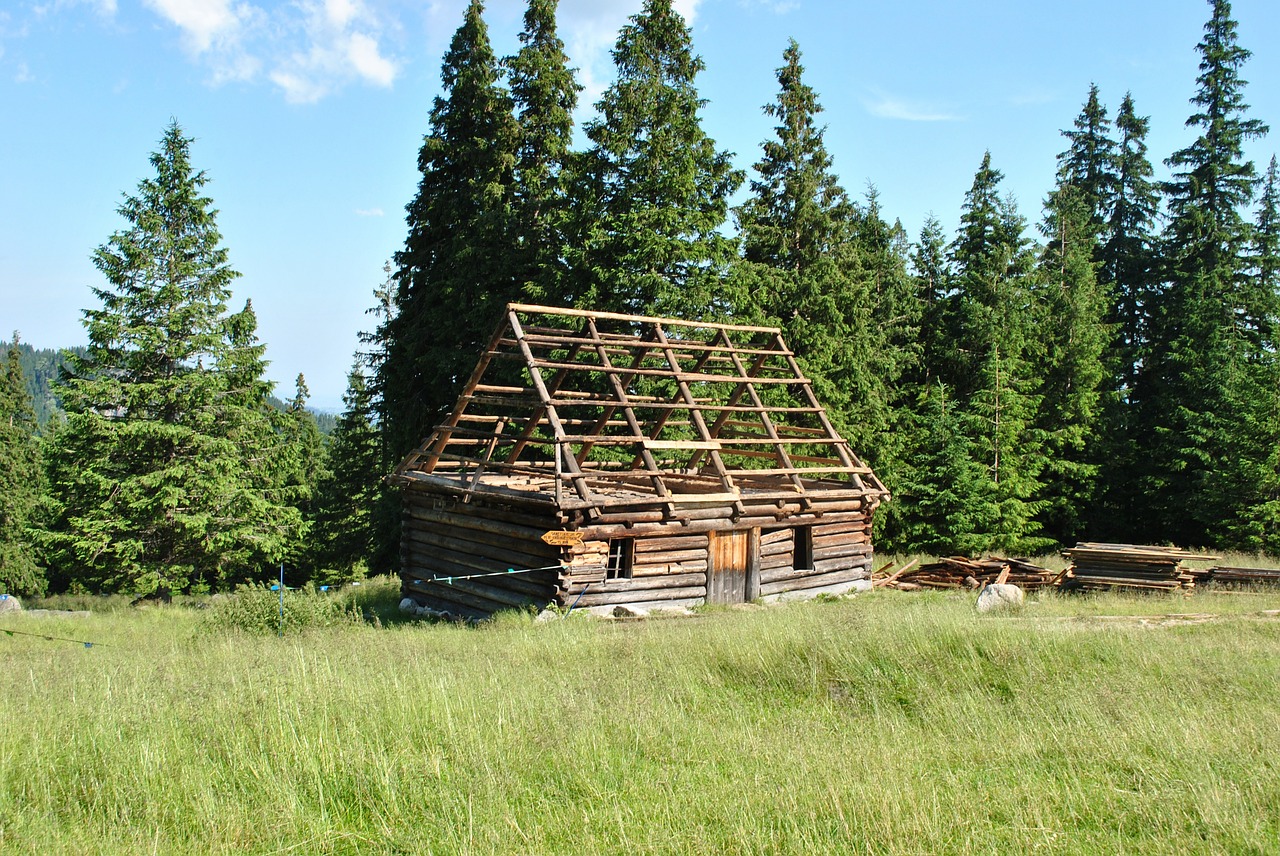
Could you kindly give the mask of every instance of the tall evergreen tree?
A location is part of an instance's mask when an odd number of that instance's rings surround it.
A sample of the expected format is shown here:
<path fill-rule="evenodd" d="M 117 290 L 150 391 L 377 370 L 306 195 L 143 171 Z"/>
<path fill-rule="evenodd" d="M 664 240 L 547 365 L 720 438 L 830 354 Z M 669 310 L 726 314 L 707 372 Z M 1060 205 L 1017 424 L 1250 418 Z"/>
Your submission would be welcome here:
<path fill-rule="evenodd" d="M 35 541 L 31 531 L 39 522 L 40 513 L 45 502 L 44 495 L 45 482 L 41 464 L 41 450 L 36 438 L 37 422 L 21 365 L 18 337 L 15 333 L 5 361 L 0 367 L 0 593 L 22 595 L 43 593 L 46 583 L 44 571 L 37 557 Z"/>
<path fill-rule="evenodd" d="M 1011 200 L 1001 200 L 997 190 L 1003 175 L 992 166 L 988 151 L 966 196 L 958 235 L 951 248 L 951 259 L 956 271 L 958 327 L 954 347 L 962 352 L 950 361 L 962 367 L 964 374 L 953 379 L 962 408 L 972 417 L 976 432 L 971 438 L 972 457 L 986 467 L 996 514 L 985 536 L 989 549 L 1028 549 L 1045 544 L 1036 534 L 1035 517 L 1041 506 L 1042 439 L 1034 421 L 1039 402 L 1039 380 L 1033 371 L 1037 361 L 1030 332 L 1040 310 L 1033 301 L 1033 258 L 1024 234 L 1025 224 Z"/>
<path fill-rule="evenodd" d="M 855 209 L 835 177 L 816 116 L 822 110 L 812 89 L 804 83 L 800 49 L 793 39 L 784 53 L 785 64 L 776 73 L 781 88 L 777 101 L 765 106 L 764 113 L 777 119 L 776 138 L 764 141 L 762 158 L 752 167 L 757 175 L 750 183 L 752 194 L 736 211 L 743 246 L 742 259 L 731 276 L 739 314 L 782 326 L 787 341 L 838 424 L 848 431 L 858 425 L 857 402 L 868 395 L 868 383 L 856 374 L 869 368 L 867 337 L 858 335 L 852 325 L 871 325 L 869 286 L 852 243 Z"/>
<path fill-rule="evenodd" d="M 1170 218 L 1164 244 L 1166 283 L 1153 311 L 1153 341 L 1140 378 L 1141 440 L 1149 450 L 1151 466 L 1145 487 L 1153 502 L 1151 537 L 1183 543 L 1219 544 L 1223 522 L 1243 516 L 1255 501 L 1240 463 L 1251 436 L 1263 436 L 1260 426 L 1272 417 L 1269 396 L 1261 393 L 1273 385 L 1258 372 L 1273 347 L 1267 319 L 1269 307 L 1250 286 L 1246 258 L 1250 229 L 1242 210 L 1251 202 L 1257 181 L 1253 164 L 1244 157 L 1243 143 L 1268 131 L 1261 121 L 1248 118 L 1240 70 L 1250 53 L 1237 44 L 1235 24 L 1227 0 L 1212 0 L 1212 14 L 1198 48 L 1201 58 L 1194 112 L 1186 125 L 1201 128 L 1200 137 L 1165 161 L 1174 175 L 1164 186 Z"/>
<path fill-rule="evenodd" d="M 500 68 L 490 43 L 480 0 L 472 0 L 445 56 L 442 71 L 444 94 L 436 98 L 418 160 L 421 178 L 416 197 L 407 205 L 408 234 L 404 249 L 395 255 L 396 314 L 388 319 L 384 337 L 387 355 L 377 384 L 382 401 L 382 422 L 392 456 L 402 456 L 424 438 L 453 403 L 492 331 L 501 307 L 519 295 L 518 262 L 512 207 L 518 130 L 509 93 L 500 85 Z"/>
<path fill-rule="evenodd" d="M 316 550 L 314 561 L 323 583 L 337 583 L 359 578 L 375 559 L 378 534 L 377 512 L 383 489 L 382 445 L 376 423 L 374 403 L 359 361 L 349 371 L 343 411 L 330 438 L 328 450 L 328 464 L 317 485 L 314 539 Z"/>
<path fill-rule="evenodd" d="M 58 516 L 48 537 L 63 570 L 62 582 L 94 589 L 143 594 L 217 584 L 261 573 L 261 563 L 278 559 L 300 526 L 297 512 L 270 498 L 270 487 L 257 473 L 271 440 L 247 414 L 266 412 L 265 386 L 251 368 L 260 363 L 251 309 L 228 318 L 225 305 L 236 274 L 221 243 L 211 199 L 201 194 L 208 178 L 190 166 L 189 140 L 173 122 L 150 160 L 155 171 L 118 209 L 128 225 L 95 251 L 94 262 L 108 284 L 93 290 L 102 307 L 84 311 L 90 344 L 84 356 L 72 360 L 61 390 L 70 417 L 53 439 L 50 457 L 51 488 L 58 503 Z"/>
<path fill-rule="evenodd" d="M 1074 130 L 1061 132 L 1070 142 L 1068 150 L 1058 156 L 1058 182 L 1077 188 L 1088 215 L 1087 224 L 1096 233 L 1101 231 L 1113 206 L 1116 193 L 1116 165 L 1115 144 L 1110 135 L 1110 124 L 1105 107 L 1100 103 L 1098 86 L 1091 83 L 1086 103 L 1074 123 Z"/>
<path fill-rule="evenodd" d="M 1070 544 L 1085 537 L 1085 523 L 1096 500 L 1101 456 L 1099 421 L 1103 391 L 1108 379 L 1104 363 L 1111 336 L 1105 322 L 1110 303 L 1096 280 L 1094 256 L 1098 247 L 1088 194 L 1073 184 L 1060 183 L 1047 202 L 1044 232 L 1048 240 L 1039 263 L 1039 287 L 1044 307 L 1044 322 L 1035 333 L 1045 342 L 1041 375 L 1039 425 L 1046 443 L 1042 519 L 1044 534 L 1059 543 Z"/>
<path fill-rule="evenodd" d="M 646 0 L 641 11 L 622 28 L 613 53 L 618 76 L 596 105 L 600 116 L 585 127 L 591 147 L 583 158 L 576 192 L 584 222 L 574 264 L 585 283 L 579 301 L 597 308 L 681 317 L 700 317 L 729 311 L 720 292 L 721 277 L 734 256 L 734 243 L 719 231 L 726 218 L 729 198 L 743 178 L 732 166 L 730 153 L 716 150 L 715 143 L 703 130 L 697 113 L 703 105 L 694 82 L 705 63 L 692 52 L 690 29 L 668 0 Z"/>
<path fill-rule="evenodd" d="M 515 272 L 527 298 L 557 304 L 572 302 L 564 247 L 570 242 L 571 208 L 568 164 L 572 150 L 573 114 L 581 87 L 576 81 L 556 29 L 557 0 L 530 0 L 524 19 L 520 51 L 507 60 L 510 90 L 519 123 L 514 174 L 514 217 L 522 269 Z"/>

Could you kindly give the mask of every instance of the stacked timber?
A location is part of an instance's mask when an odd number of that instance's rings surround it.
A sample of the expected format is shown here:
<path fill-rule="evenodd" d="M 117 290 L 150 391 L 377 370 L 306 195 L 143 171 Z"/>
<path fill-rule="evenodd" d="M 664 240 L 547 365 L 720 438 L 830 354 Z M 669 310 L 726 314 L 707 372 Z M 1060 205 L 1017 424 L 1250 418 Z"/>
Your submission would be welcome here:
<path fill-rule="evenodd" d="M 944 589 L 977 589 L 993 583 L 1011 583 L 1025 589 L 1037 589 L 1055 584 L 1057 574 L 1026 559 L 993 556 L 977 559 L 955 556 L 916 566 L 914 561 L 895 571 L 891 565 L 879 570 L 872 584 L 876 587 L 909 591 L 923 588 Z"/>
<path fill-rule="evenodd" d="M 1275 586 L 1280 585 L 1280 569 L 1241 567 L 1215 566 L 1204 573 L 1202 581 L 1217 586 L 1233 587 L 1238 586 Z"/>
<path fill-rule="evenodd" d="M 1076 547 L 1063 551 L 1071 563 L 1062 584 L 1064 588 L 1080 590 L 1115 588 L 1152 591 L 1181 591 L 1188 594 L 1195 587 L 1197 576 L 1203 576 L 1204 572 L 1195 570 L 1185 563 L 1192 561 L 1211 561 L 1218 558 L 1171 547 L 1089 542 L 1081 542 Z"/>

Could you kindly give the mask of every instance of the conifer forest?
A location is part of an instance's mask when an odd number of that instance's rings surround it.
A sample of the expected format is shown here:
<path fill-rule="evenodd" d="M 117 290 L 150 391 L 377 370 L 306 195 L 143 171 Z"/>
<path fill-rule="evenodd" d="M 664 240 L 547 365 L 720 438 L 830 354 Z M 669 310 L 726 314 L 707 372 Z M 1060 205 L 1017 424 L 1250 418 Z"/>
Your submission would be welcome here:
<path fill-rule="evenodd" d="M 337 583 L 396 568 L 400 503 L 382 479 L 447 414 L 508 301 L 779 327 L 838 427 L 893 493 L 876 518 L 876 548 L 883 552 L 1030 554 L 1087 539 L 1280 553 L 1280 197 L 1276 162 L 1253 164 L 1243 146 L 1270 130 L 1248 107 L 1248 51 L 1228 0 L 1210 0 L 1197 52 L 1199 75 L 1185 81 L 1192 144 L 1175 152 L 1148 152 L 1149 118 L 1129 94 L 1087 90 L 1077 116 L 1064 116 L 1056 179 L 1038 210 L 1018 209 L 989 153 L 975 168 L 954 235 L 932 219 L 911 236 L 870 189 L 860 196 L 843 187 L 826 145 L 821 96 L 807 85 L 801 44 L 779 45 L 775 91 L 759 98 L 776 130 L 739 164 L 703 130 L 697 79 L 704 65 L 672 0 L 648 0 L 616 36 L 615 74 L 582 127 L 574 127 L 582 90 L 556 27 L 557 0 L 529 0 L 515 55 L 494 54 L 481 0 L 472 0 L 442 60 L 442 92 L 425 118 L 417 188 L 407 187 L 405 243 L 391 260 L 370 259 L 371 310 L 348 376 L 345 408 L 326 434 L 309 410 L 305 378 L 274 400 L 252 302 L 230 303 L 236 277 L 217 223 L 216 190 L 179 122 L 172 121 L 118 209 L 118 226 L 92 253 L 100 277 L 82 306 L 87 345 L 51 359 L 14 338 L 0 366 L 0 593 L 117 592 L 139 596 L 222 590 L 285 573 L 290 585 Z"/>

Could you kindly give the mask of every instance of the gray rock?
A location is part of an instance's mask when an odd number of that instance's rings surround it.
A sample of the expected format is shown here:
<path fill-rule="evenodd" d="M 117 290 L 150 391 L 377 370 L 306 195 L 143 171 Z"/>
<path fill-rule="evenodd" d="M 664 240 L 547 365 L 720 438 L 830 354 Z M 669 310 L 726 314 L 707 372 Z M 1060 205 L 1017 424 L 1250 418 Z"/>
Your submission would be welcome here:
<path fill-rule="evenodd" d="M 406 613 L 414 613 L 418 608 L 417 603 L 412 598 L 406 597 L 399 602 L 399 611 Z"/>
<path fill-rule="evenodd" d="M 535 622 L 542 623 L 559 620 L 560 614 L 554 610 L 547 608 L 539 612 L 535 619 Z"/>
<path fill-rule="evenodd" d="M 642 618 L 649 616 L 649 610 L 644 608 L 625 604 L 620 604 L 615 606 L 612 612 L 613 617 L 620 618 Z"/>
<path fill-rule="evenodd" d="M 1021 607 L 1024 603 L 1025 597 L 1023 590 L 1014 584 L 990 584 L 979 595 L 977 602 L 977 612 L 984 613 L 999 610 L 1004 610 Z"/>
<path fill-rule="evenodd" d="M 13 612 L 22 611 L 23 608 L 20 601 L 16 596 L 5 594 L 0 594 L 0 613 Z"/>

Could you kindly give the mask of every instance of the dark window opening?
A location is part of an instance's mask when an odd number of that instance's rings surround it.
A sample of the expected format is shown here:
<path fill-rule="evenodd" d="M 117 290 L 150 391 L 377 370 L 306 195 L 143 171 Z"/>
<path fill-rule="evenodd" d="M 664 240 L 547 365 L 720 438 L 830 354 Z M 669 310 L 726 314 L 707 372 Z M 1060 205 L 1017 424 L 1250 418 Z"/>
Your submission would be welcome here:
<path fill-rule="evenodd" d="M 813 570 L 813 536 L 811 527 L 805 526 L 794 528 L 794 537 L 793 568 L 797 570 Z"/>
<path fill-rule="evenodd" d="M 606 579 L 630 579 L 632 575 L 634 556 L 634 538 L 622 538 L 609 540 L 609 553 L 606 571 Z"/>

